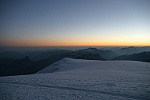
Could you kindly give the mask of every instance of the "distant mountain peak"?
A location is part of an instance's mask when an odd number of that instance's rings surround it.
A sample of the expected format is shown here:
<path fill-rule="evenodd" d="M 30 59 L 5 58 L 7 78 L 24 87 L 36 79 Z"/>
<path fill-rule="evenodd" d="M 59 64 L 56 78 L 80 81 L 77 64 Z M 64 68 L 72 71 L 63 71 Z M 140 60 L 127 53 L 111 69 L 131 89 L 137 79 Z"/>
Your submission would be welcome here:
<path fill-rule="evenodd" d="M 90 49 L 97 50 L 97 48 L 88 47 L 90 48 L 87 49 Z"/>
<path fill-rule="evenodd" d="M 31 61 L 29 57 L 27 56 L 21 59 L 15 60 L 18 62 L 27 62 Z"/>
<path fill-rule="evenodd" d="M 90 47 L 84 50 L 85 51 L 97 51 L 99 49 L 95 48 L 92 48 Z"/>
<path fill-rule="evenodd" d="M 123 49 L 137 49 L 133 46 L 128 46 L 130 47 L 120 48 Z"/>
<path fill-rule="evenodd" d="M 28 60 L 29 60 L 31 59 L 27 56 L 23 59 Z"/>

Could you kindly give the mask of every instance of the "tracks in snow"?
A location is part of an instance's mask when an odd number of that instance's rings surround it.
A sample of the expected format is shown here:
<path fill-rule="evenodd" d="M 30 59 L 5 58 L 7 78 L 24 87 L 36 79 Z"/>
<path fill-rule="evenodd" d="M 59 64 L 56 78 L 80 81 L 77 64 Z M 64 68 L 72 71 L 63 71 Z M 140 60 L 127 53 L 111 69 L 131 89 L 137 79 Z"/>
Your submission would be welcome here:
<path fill-rule="evenodd" d="M 46 85 L 34 84 L 24 83 L 10 82 L 0 82 L 0 84 L 7 84 L 22 85 L 32 86 L 36 87 L 34 86 L 39 87 L 52 88 L 56 89 L 69 90 L 77 91 L 84 92 L 98 93 L 103 94 L 109 95 L 122 97 L 126 98 L 137 99 L 144 100 L 142 99 L 146 100 L 150 100 L 150 98 L 145 96 L 134 96 L 126 94 L 116 93 L 103 91 L 95 90 L 83 89 L 71 87 L 67 87 L 57 86 L 52 86 Z"/>

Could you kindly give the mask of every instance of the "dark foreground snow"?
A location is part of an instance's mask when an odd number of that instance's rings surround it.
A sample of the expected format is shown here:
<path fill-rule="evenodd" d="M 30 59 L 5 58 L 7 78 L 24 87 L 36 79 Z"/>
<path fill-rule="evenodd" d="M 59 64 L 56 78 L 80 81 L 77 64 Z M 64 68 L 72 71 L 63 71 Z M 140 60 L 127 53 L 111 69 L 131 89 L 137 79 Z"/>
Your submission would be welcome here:
<path fill-rule="evenodd" d="M 36 74 L 30 75 L 23 75 L 17 76 L 1 77 L 0 80 L 0 100 L 150 100 L 150 63 L 131 61 L 101 61 L 73 59 L 65 58 L 55 63 L 40 71 Z M 49 72 L 53 72 L 54 73 L 49 73 Z"/>

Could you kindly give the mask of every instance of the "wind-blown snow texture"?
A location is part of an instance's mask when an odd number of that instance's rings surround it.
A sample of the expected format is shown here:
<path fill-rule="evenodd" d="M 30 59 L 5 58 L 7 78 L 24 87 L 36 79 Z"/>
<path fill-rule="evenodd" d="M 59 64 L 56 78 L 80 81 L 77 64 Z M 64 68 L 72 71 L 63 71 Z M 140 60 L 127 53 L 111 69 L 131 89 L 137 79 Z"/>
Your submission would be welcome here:
<path fill-rule="evenodd" d="M 17 76 L 1 77 L 0 80 L 0 100 L 150 100 L 150 63 L 141 62 L 133 61 L 101 61 L 87 60 L 75 59 L 65 58 L 51 65 L 40 71 L 36 74 L 30 75 L 23 75 Z"/>

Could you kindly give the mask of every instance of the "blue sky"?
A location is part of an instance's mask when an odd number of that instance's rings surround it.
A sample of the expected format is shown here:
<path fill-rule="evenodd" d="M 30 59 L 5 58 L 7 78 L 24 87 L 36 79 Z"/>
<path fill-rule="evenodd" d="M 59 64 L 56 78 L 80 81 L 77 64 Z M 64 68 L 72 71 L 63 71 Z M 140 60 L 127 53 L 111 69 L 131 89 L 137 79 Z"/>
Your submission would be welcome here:
<path fill-rule="evenodd" d="M 150 45 L 150 0 L 1 0 L 0 3 L 1 7 L 0 28 L 0 35 L 1 46 L 78 46 L 82 45 L 89 46 L 114 46 L 112 45 L 119 46 L 132 46 L 130 45 L 136 46 L 141 45 L 145 46 Z"/>

